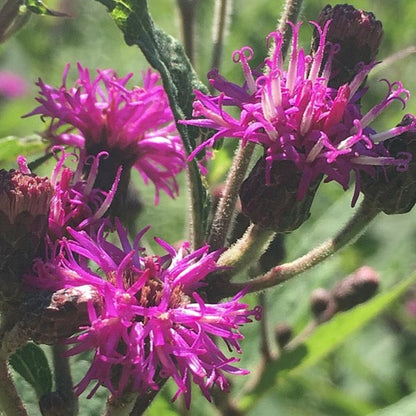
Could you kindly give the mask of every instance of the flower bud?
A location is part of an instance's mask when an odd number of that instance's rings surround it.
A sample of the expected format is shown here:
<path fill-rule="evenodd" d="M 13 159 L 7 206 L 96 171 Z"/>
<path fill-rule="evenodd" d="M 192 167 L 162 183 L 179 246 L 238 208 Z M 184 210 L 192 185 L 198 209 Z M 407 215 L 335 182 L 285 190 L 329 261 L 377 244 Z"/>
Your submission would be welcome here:
<path fill-rule="evenodd" d="M 310 309 L 315 318 L 318 322 L 322 322 L 326 321 L 332 317 L 335 313 L 335 305 L 334 300 L 330 292 L 323 288 L 317 288 L 311 293 L 310 300 Z"/>
<path fill-rule="evenodd" d="M 399 170 L 394 166 L 386 166 L 377 168 L 377 174 L 374 178 L 367 174 L 363 173 L 361 180 L 361 190 L 367 199 L 378 209 L 389 215 L 407 213 L 412 209 L 416 202 L 416 131 L 408 131 L 385 141 L 384 144 L 392 157 L 396 157 L 401 154 L 407 154 L 412 155 L 412 159 L 409 164 L 407 170 L 403 171 Z M 405 126 L 414 122 L 414 116 L 410 115 L 406 115 L 398 126 Z"/>
<path fill-rule="evenodd" d="M 280 348 L 282 348 L 286 346 L 291 339 L 293 334 L 292 328 L 287 324 L 285 323 L 281 323 L 275 326 L 275 337 L 276 341 Z"/>
<path fill-rule="evenodd" d="M 345 311 L 350 309 L 361 303 L 364 303 L 373 297 L 378 289 L 379 285 L 379 278 L 375 270 L 368 266 L 363 266 L 350 275 L 341 280 L 338 284 L 333 287 L 331 293 L 335 301 L 338 311 Z"/>
<path fill-rule="evenodd" d="M 27 271 L 38 252 L 39 245 L 43 241 L 46 234 L 48 222 L 49 205 L 53 192 L 53 187 L 47 178 L 42 178 L 30 173 L 25 173 L 15 170 L 7 171 L 1 168 L 0 173 L 0 300 L 10 300 L 15 298 L 20 290 L 20 285 L 23 273 Z"/>
<path fill-rule="evenodd" d="M 248 176 L 242 184 L 239 193 L 242 206 L 242 212 L 255 224 L 267 229 L 271 229 L 278 232 L 290 232 L 301 226 L 310 217 L 310 208 L 317 189 L 321 180 L 321 176 L 313 181 L 302 200 L 298 200 L 298 190 L 302 174 L 291 161 L 281 161 L 273 163 L 270 174 L 270 181 L 266 185 L 266 161 L 263 156 L 258 161 Z"/>
<path fill-rule="evenodd" d="M 328 85 L 334 88 L 338 88 L 342 85 L 351 81 L 357 73 L 361 64 L 369 64 L 375 60 L 382 39 L 383 33 L 381 22 L 376 19 L 373 13 L 356 9 L 352 6 L 347 4 L 339 4 L 332 7 L 328 4 L 321 12 L 317 22 L 322 29 L 327 21 L 331 20 L 326 38 L 327 41 L 334 45 L 339 45 L 339 49 L 334 55 L 332 59 L 330 80 Z M 319 33 L 315 28 L 312 50 L 317 51 L 319 43 Z M 323 66 L 328 59 L 330 52 L 327 52 L 323 60 Z"/>

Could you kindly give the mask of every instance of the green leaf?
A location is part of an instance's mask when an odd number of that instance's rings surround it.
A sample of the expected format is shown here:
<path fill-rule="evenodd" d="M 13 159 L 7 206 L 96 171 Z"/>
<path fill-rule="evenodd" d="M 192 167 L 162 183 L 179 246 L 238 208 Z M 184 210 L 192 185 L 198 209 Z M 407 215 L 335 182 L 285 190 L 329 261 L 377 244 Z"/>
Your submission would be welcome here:
<path fill-rule="evenodd" d="M 255 390 L 242 404 L 243 408 L 250 408 L 258 399 L 264 393 L 286 377 L 295 375 L 317 363 L 338 347 L 356 331 L 360 329 L 372 319 L 378 315 L 386 308 L 400 297 L 416 280 L 416 272 L 407 279 L 385 292 L 378 295 L 368 302 L 358 306 L 349 311 L 338 314 L 328 322 L 319 326 L 311 336 L 303 343 L 291 350 L 284 352 L 281 358 L 269 364 L 266 369 L 259 384 Z"/>
<path fill-rule="evenodd" d="M 17 156 L 23 154 L 27 157 L 36 153 L 43 152 L 45 148 L 45 144 L 39 136 L 34 135 L 27 137 L 23 138 L 19 138 L 14 136 L 10 136 L 0 139 L 0 167 L 11 163 L 15 165 Z"/>
<path fill-rule="evenodd" d="M 415 392 L 407 396 L 406 396 L 394 404 L 376 412 L 370 414 L 369 416 L 414 416 L 416 407 L 416 392 Z"/>
<path fill-rule="evenodd" d="M 40 347 L 33 343 L 29 343 L 18 350 L 10 357 L 9 362 L 13 369 L 23 377 L 34 389 L 39 400 L 44 395 L 51 392 L 52 386 L 52 374 L 46 357 L 44 352 Z"/>
<path fill-rule="evenodd" d="M 58 17 L 69 17 L 69 15 L 65 13 L 49 9 L 41 0 L 26 0 L 25 6 L 33 13 L 41 15 L 44 15 Z"/>

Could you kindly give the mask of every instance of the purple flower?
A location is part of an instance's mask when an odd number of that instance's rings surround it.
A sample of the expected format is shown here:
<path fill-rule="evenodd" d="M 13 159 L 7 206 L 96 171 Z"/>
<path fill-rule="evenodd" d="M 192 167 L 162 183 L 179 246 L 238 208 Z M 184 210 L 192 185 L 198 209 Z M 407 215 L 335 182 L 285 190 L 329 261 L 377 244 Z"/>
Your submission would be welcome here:
<path fill-rule="evenodd" d="M 40 79 L 37 84 L 40 89 L 40 95 L 36 100 L 41 104 L 26 116 L 39 115 L 52 119 L 46 135 L 54 144 L 75 146 L 85 150 L 87 154 L 96 155 L 105 150 L 109 155 L 106 170 L 110 170 L 111 177 L 103 188 L 110 189 L 112 181 L 119 166 L 123 165 L 123 174 L 128 176 L 131 166 L 138 170 L 146 184 L 150 181 L 154 183 L 156 192 L 156 203 L 161 189 L 173 198 L 178 192 L 176 176 L 185 166 L 185 159 L 182 144 L 177 132 L 167 98 L 162 86 L 158 85 L 159 75 L 149 70 L 143 74 L 143 87 L 135 87 L 130 90 L 126 86 L 133 74 L 129 74 L 123 78 L 119 78 L 114 70 L 98 70 L 98 77 L 91 79 L 88 69 L 78 64 L 79 78 L 71 89 L 66 86 L 69 64 L 65 68 L 62 86 L 58 89 L 46 84 Z"/>
<path fill-rule="evenodd" d="M 233 365 L 238 359 L 227 357 L 216 344 L 212 338 L 222 338 L 230 350 L 240 353 L 239 341 L 242 337 L 238 327 L 250 321 L 252 316 L 259 320 L 261 311 L 257 308 L 250 310 L 247 304 L 239 303 L 244 291 L 225 303 L 207 304 L 198 290 L 205 285 L 203 279 L 211 272 L 219 269 L 217 262 L 220 252 L 209 252 L 208 245 L 190 253 L 187 243 L 178 251 L 162 240 L 156 240 L 167 253 L 163 256 L 146 256 L 143 248 L 139 247 L 139 241 L 147 229 L 140 232 L 132 245 L 128 240 L 126 231 L 116 222 L 120 248 L 106 240 L 101 227 L 95 238 L 88 236 L 86 232 L 70 230 L 72 240 L 63 240 L 61 253 L 49 262 L 38 261 L 35 265 L 33 276 L 27 276 L 26 283 L 37 288 L 55 290 L 63 288 L 86 285 L 92 286 L 102 297 L 103 301 L 99 312 L 89 304 L 89 325 L 82 328 L 82 332 L 67 341 L 74 346 L 67 352 L 70 356 L 89 350 L 95 351 L 92 364 L 85 376 L 75 387 L 76 394 L 82 393 L 93 380 L 97 382 L 89 396 L 93 395 L 98 386 L 105 385 L 116 397 L 127 391 L 147 392 L 151 389 L 157 389 L 161 380 L 172 377 L 179 388 L 173 399 L 183 393 L 189 408 L 191 396 L 191 384 L 196 383 L 209 401 L 211 388 L 214 384 L 226 391 L 229 386 L 225 374 L 247 374 L 248 372 Z"/>
<path fill-rule="evenodd" d="M 99 166 L 100 159 L 108 157 L 107 152 L 102 152 L 95 156 L 86 156 L 82 154 L 78 156 L 72 153 L 66 153 L 63 148 L 59 146 L 54 146 L 53 152 L 63 151 L 51 175 L 51 182 L 54 186 L 54 193 L 50 205 L 48 234 L 52 241 L 59 239 L 67 235 L 66 228 L 70 227 L 76 230 L 87 229 L 90 233 L 94 228 L 97 229 L 103 217 L 108 210 L 116 192 L 121 172 L 121 167 L 118 172 L 112 188 L 107 192 L 94 187 Z M 67 160 L 72 157 L 77 160 L 77 165 L 74 171 L 64 165 Z M 86 165 L 89 166 L 89 171 L 86 177 L 82 173 Z"/>
<path fill-rule="evenodd" d="M 27 92 L 27 86 L 25 80 L 16 74 L 12 72 L 8 71 L 0 71 L 0 98 L 3 97 L 11 99 L 19 97 L 23 95 Z"/>
<path fill-rule="evenodd" d="M 328 87 L 333 57 L 338 51 L 338 45 L 326 45 L 326 36 L 330 20 L 323 29 L 314 23 L 320 37 L 319 44 L 313 56 L 306 55 L 297 43 L 300 24 L 292 25 L 293 33 L 292 47 L 287 70 L 283 68 L 282 48 L 283 36 L 279 31 L 269 34 L 268 42 L 275 42 L 273 55 L 265 60 L 264 74 L 252 71 L 248 63 L 254 53 L 248 46 L 234 52 L 232 61 L 241 63 L 246 81 L 241 87 L 228 81 L 214 70 L 209 74 L 211 84 L 221 92 L 219 96 L 208 96 L 197 90 L 193 116 L 200 118 L 183 123 L 218 130 L 211 138 L 197 147 L 191 157 L 198 153 L 204 146 L 212 146 L 218 139 L 228 137 L 241 139 L 244 145 L 249 141 L 261 145 L 264 149 L 266 161 L 266 185 L 270 182 L 271 169 L 274 161 L 291 161 L 302 174 L 298 190 L 298 199 L 302 199 L 313 181 L 323 174 L 327 182 L 335 180 L 346 190 L 349 186 L 351 171 L 355 172 L 356 184 L 353 204 L 358 197 L 360 186 L 360 171 L 375 175 L 375 166 L 395 165 L 400 170 L 406 169 L 410 158 L 409 154 L 400 154 L 397 158 L 391 157 L 382 142 L 387 139 L 415 128 L 415 122 L 378 133 L 368 126 L 393 102 L 398 101 L 404 106 L 410 95 L 400 82 L 389 83 L 385 80 L 388 91 L 383 101 L 362 115 L 360 102 L 366 90 L 359 89 L 374 63 L 363 65 L 351 82 L 345 84 L 336 89 Z M 226 111 L 227 106 L 237 107 L 240 116 L 235 117 Z"/>

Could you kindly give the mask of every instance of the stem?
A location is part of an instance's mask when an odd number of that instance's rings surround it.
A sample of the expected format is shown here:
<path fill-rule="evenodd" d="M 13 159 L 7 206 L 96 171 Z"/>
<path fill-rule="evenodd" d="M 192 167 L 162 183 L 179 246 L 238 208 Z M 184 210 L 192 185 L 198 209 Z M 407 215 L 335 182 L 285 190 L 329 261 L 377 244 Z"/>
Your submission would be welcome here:
<path fill-rule="evenodd" d="M 212 53 L 211 68 L 219 68 L 220 66 L 223 50 L 225 39 L 226 38 L 230 22 L 229 16 L 230 16 L 232 9 L 232 0 L 216 0 L 215 5 L 215 9 L 213 27 L 213 46 Z"/>
<path fill-rule="evenodd" d="M 278 31 L 283 34 L 282 55 L 283 59 L 285 57 L 288 50 L 289 45 L 291 37 L 291 31 L 288 31 L 289 27 L 287 24 L 288 21 L 294 23 L 297 21 L 302 7 L 303 0 L 286 0 L 283 12 L 279 20 L 277 28 Z M 269 50 L 269 56 L 272 56 L 276 45 L 272 44 Z"/>
<path fill-rule="evenodd" d="M 130 416 L 141 416 L 147 409 L 154 399 L 157 394 L 158 394 L 165 383 L 166 383 L 167 379 L 162 379 L 158 382 L 159 390 L 150 390 L 146 393 L 137 398 L 136 403 L 135 401 L 134 407 L 129 415 Z"/>
<path fill-rule="evenodd" d="M 307 270 L 320 263 L 345 246 L 352 242 L 362 234 L 367 226 L 376 216 L 380 211 L 373 207 L 373 205 L 365 198 L 358 210 L 350 220 L 335 237 L 331 238 L 305 255 L 289 263 L 283 264 L 275 267 L 265 274 L 247 282 L 237 283 L 230 283 L 227 289 L 227 293 L 222 293 L 222 297 L 231 296 L 237 293 L 245 287 L 249 286 L 249 291 L 253 292 L 278 285 Z"/>
<path fill-rule="evenodd" d="M 275 233 L 273 230 L 268 230 L 253 224 L 251 224 L 248 228 L 246 232 L 235 244 L 222 254 L 218 261 L 219 266 L 223 266 L 232 267 L 231 273 L 234 275 L 246 268 L 252 263 L 257 260 L 264 251 L 266 245 L 268 244 Z"/>
<path fill-rule="evenodd" d="M 255 146 L 253 142 L 249 142 L 244 146 L 240 146 L 237 151 L 227 178 L 223 195 L 217 207 L 211 227 L 211 233 L 208 239 L 208 243 L 212 250 L 220 249 L 225 246 L 227 237 L 235 210 L 235 206 L 238 198 L 238 194 L 241 184 L 243 181 L 251 159 Z"/>
<path fill-rule="evenodd" d="M 176 0 L 180 11 L 181 17 L 182 33 L 185 52 L 193 66 L 195 62 L 195 28 L 196 8 L 198 0 Z"/>
<path fill-rule="evenodd" d="M 8 366 L 8 355 L 4 351 L 0 351 L 0 408 L 5 416 L 28 416 L 28 414 L 24 407 L 15 387 L 14 383 L 11 377 Z"/>
<path fill-rule="evenodd" d="M 8 38 L 22 26 L 26 22 L 29 17 L 30 13 L 20 13 L 20 8 L 23 4 L 23 0 L 7 0 L 3 5 L 0 10 L 0 43 L 3 42 Z"/>
<path fill-rule="evenodd" d="M 66 348 L 64 345 L 58 344 L 52 346 L 52 351 L 54 368 L 55 384 L 56 390 L 61 396 L 66 407 L 65 412 L 66 415 L 77 415 L 78 411 L 78 401 L 72 387 L 73 385 L 71 371 L 68 358 L 64 355 Z"/>

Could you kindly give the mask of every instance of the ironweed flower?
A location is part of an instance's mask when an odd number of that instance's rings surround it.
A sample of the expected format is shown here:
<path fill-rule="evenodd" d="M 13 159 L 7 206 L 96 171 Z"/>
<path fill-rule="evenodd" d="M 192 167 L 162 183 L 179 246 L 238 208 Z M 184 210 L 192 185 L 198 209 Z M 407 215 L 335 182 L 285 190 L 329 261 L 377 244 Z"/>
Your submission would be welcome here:
<path fill-rule="evenodd" d="M 252 316 L 260 320 L 260 308 L 249 309 L 247 304 L 239 303 L 244 291 L 225 303 L 207 304 L 197 291 L 205 285 L 203 279 L 211 272 L 219 269 L 217 262 L 221 251 L 209 252 L 209 247 L 205 246 L 193 252 L 189 252 L 189 246 L 185 245 L 177 251 L 161 239 L 156 240 L 167 253 L 163 256 L 146 256 L 144 250 L 139 247 L 139 241 L 147 229 L 140 232 L 132 245 L 128 240 L 126 232 L 116 220 L 116 228 L 121 248 L 105 240 L 102 227 L 93 238 L 84 231 L 69 230 L 72 238 L 63 240 L 61 254 L 48 262 L 38 261 L 34 267 L 34 273 L 27 277 L 26 283 L 37 288 L 53 290 L 84 285 L 95 288 L 103 300 L 98 312 L 90 302 L 88 309 L 90 324 L 80 328 L 82 332 L 67 341 L 74 346 L 67 351 L 70 356 L 89 350 L 95 351 L 94 359 L 84 378 L 75 387 L 76 394 L 82 393 L 94 379 L 97 383 L 88 396 L 91 397 L 99 385 L 105 385 L 115 397 L 129 391 L 145 392 L 151 389 L 158 389 L 158 382 L 171 376 L 179 388 L 173 399 L 183 393 L 188 407 L 191 399 L 191 383 L 196 383 L 209 401 L 210 389 L 214 384 L 226 391 L 229 386 L 225 374 L 247 374 L 247 371 L 234 366 L 237 358 L 228 358 L 214 342 L 213 337 L 222 338 L 230 350 L 241 352 L 239 342 L 242 336 L 237 327 L 251 321 Z"/>
<path fill-rule="evenodd" d="M 26 116 L 40 115 L 51 119 L 51 123 L 45 135 L 53 144 L 70 145 L 85 149 L 87 155 L 97 155 L 103 151 L 107 152 L 110 156 L 103 162 L 96 186 L 105 190 L 111 189 L 118 167 L 123 165 L 123 173 L 121 181 L 126 189 L 132 167 L 138 170 L 146 184 L 153 182 L 156 192 L 155 199 L 157 203 L 161 189 L 173 198 L 178 192 L 176 176 L 185 166 L 185 158 L 181 141 L 177 133 L 166 95 L 161 85 L 157 85 L 160 78 L 158 74 L 148 71 L 143 73 L 143 87 L 128 89 L 126 85 L 134 74 L 130 73 L 121 79 L 113 69 L 97 70 L 98 74 L 93 80 L 88 69 L 78 64 L 79 77 L 73 87 L 66 87 L 67 77 L 70 66 L 66 66 L 63 75 L 63 83 L 59 89 L 46 84 L 40 78 L 37 83 L 40 89 L 40 95 L 36 100 L 41 104 Z"/>
<path fill-rule="evenodd" d="M 121 166 L 116 175 L 112 188 L 107 192 L 94 187 L 99 167 L 100 160 L 109 156 L 106 152 L 102 152 L 95 156 L 86 156 L 82 154 L 78 156 L 72 153 L 66 153 L 62 147 L 57 146 L 52 150 L 55 152 L 61 151 L 62 152 L 52 173 L 51 178 L 51 182 L 54 187 L 54 193 L 50 204 L 49 223 L 48 234 L 52 241 L 62 238 L 66 233 L 66 228 L 70 227 L 76 230 L 86 229 L 90 231 L 94 228 L 98 228 L 100 221 L 108 210 L 116 192 L 121 172 Z M 74 171 L 69 167 L 65 166 L 65 162 L 72 157 L 76 158 L 78 162 Z M 87 177 L 83 173 L 85 166 L 90 166 Z"/>
<path fill-rule="evenodd" d="M 22 276 L 30 267 L 34 258 L 38 255 L 38 250 L 46 235 L 48 222 L 49 205 L 53 194 L 53 186 L 47 178 L 38 176 L 30 172 L 23 157 L 18 158 L 19 169 L 6 170 L 0 169 L 0 301 L 16 300 L 20 295 Z M 4 307 L 0 302 L 0 309 Z"/>
<path fill-rule="evenodd" d="M 355 191 L 352 203 L 358 198 L 360 187 L 360 171 L 375 176 L 375 166 L 395 165 L 399 170 L 406 170 L 410 157 L 409 153 L 391 157 L 382 142 L 387 139 L 414 128 L 414 122 L 406 126 L 398 126 L 377 134 L 369 125 L 396 100 L 404 106 L 409 97 L 409 93 L 400 82 L 385 82 L 388 90 L 385 98 L 366 113 L 362 115 L 360 101 L 365 92 L 360 86 L 374 64 L 363 65 L 351 81 L 336 89 L 328 87 L 332 61 L 337 54 L 339 45 L 327 45 L 326 38 L 330 21 L 323 28 L 313 22 L 319 35 L 319 43 L 313 55 L 307 55 L 298 43 L 298 35 L 301 24 L 292 25 L 293 39 L 287 71 L 283 67 L 282 47 L 283 37 L 279 31 L 272 32 L 266 40 L 275 42 L 273 54 L 265 60 L 264 73 L 260 74 L 250 68 L 249 61 L 253 55 L 253 50 L 247 46 L 234 52 L 233 61 L 242 65 L 245 81 L 242 87 L 228 81 L 215 70 L 209 72 L 210 83 L 220 92 L 220 96 L 208 96 L 196 90 L 193 116 L 199 119 L 183 121 L 184 123 L 216 130 L 214 135 L 195 149 L 191 157 L 207 146 L 211 146 L 218 140 L 225 137 L 242 139 L 243 145 L 250 141 L 261 145 L 264 149 L 266 162 L 265 177 L 266 185 L 270 183 L 273 163 L 281 161 L 291 161 L 301 174 L 297 194 L 299 200 L 303 199 L 312 183 L 323 174 L 326 182 L 336 181 L 346 190 L 349 186 L 351 172 L 355 173 Z M 229 106 L 236 107 L 240 115 L 235 117 L 225 109 Z M 324 54 L 326 60 L 323 66 Z"/>

